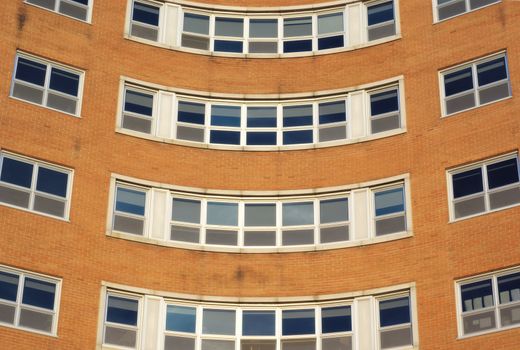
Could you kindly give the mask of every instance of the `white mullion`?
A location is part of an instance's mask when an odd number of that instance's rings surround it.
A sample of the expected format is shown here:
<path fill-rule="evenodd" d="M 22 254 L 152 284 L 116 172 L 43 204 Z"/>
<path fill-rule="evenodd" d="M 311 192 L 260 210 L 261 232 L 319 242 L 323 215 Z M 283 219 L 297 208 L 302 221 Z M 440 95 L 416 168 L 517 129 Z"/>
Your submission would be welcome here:
<path fill-rule="evenodd" d="M 211 121 L 211 109 L 212 105 L 209 101 L 205 101 L 204 104 L 204 112 L 205 116 L 204 121 L 204 135 L 203 139 L 205 144 L 210 144 Z"/>
<path fill-rule="evenodd" d="M 284 132 L 283 123 L 283 106 L 280 102 L 276 106 L 276 119 L 277 123 L 276 130 L 276 146 L 279 146 L 284 145 L 283 142 L 283 130 Z"/>
<path fill-rule="evenodd" d="M 203 309 L 201 305 L 197 305 L 199 306 L 196 306 L 196 319 L 195 340 L 196 344 L 195 345 L 196 350 L 200 349 L 201 348 L 202 338 L 202 329 L 203 313 Z"/>
<path fill-rule="evenodd" d="M 177 97 L 177 94 L 174 93 L 172 99 L 172 105 L 170 119 L 171 117 L 170 135 L 173 140 L 177 139 L 178 109 L 178 105 L 179 101 Z"/>
<path fill-rule="evenodd" d="M 210 52 L 214 52 L 215 31 L 215 16 L 216 15 L 212 14 L 210 15 L 209 16 L 209 41 L 210 39 L 209 46 L 209 50 Z"/>
<path fill-rule="evenodd" d="M 206 232 L 207 212 L 207 199 L 203 198 L 205 199 L 201 199 L 201 203 L 200 224 L 200 231 L 199 236 L 200 234 L 199 240 L 200 244 L 206 244 Z"/>
<path fill-rule="evenodd" d="M 240 145 L 243 146 L 247 145 L 247 105 L 245 104 L 241 104 L 240 107 Z"/>
<path fill-rule="evenodd" d="M 314 219 L 314 240 L 313 244 L 316 246 L 316 245 L 320 244 L 321 240 L 320 239 L 320 223 L 321 225 L 320 218 L 320 203 L 319 199 L 315 198 L 313 201 L 314 210 L 313 211 L 314 215 L 313 221 Z"/>
<path fill-rule="evenodd" d="M 318 144 L 319 142 L 319 114 L 318 116 L 319 111 L 318 106 L 318 102 L 313 100 L 312 105 L 312 116 L 313 122 L 312 120 L 313 128 L 313 144 Z"/>
<path fill-rule="evenodd" d="M 351 96 L 349 93 L 348 95 L 344 97 L 341 99 L 344 103 L 345 107 L 345 122 L 343 122 L 346 129 L 346 135 L 345 140 L 348 140 L 352 134 L 352 123 L 353 125 L 352 118 L 353 118 L 351 114 Z M 369 115 L 368 118 L 364 115 L 366 110 L 365 108 L 363 111 L 363 115 L 361 116 L 365 124 L 365 135 L 367 134 L 367 130 L 371 130 L 366 125 L 368 123 L 368 119 L 370 119 Z"/>
<path fill-rule="evenodd" d="M 240 350 L 241 343 L 242 329 L 242 316 L 243 312 L 242 308 L 236 308 L 235 311 L 235 337 L 234 335 L 235 350 Z"/>
<path fill-rule="evenodd" d="M 479 90 L 478 80 L 477 71 L 477 66 L 476 62 L 475 62 L 471 64 L 471 68 L 474 88 L 473 86 L 473 93 L 475 97 L 475 107 L 477 107 L 481 105 L 480 98 L 480 96 L 478 92 Z"/>
<path fill-rule="evenodd" d="M 282 239 L 282 206 L 283 202 L 281 201 L 277 201 L 276 204 L 276 246 L 279 247 L 283 246 Z"/>
<path fill-rule="evenodd" d="M 312 39 L 311 37 L 312 46 L 311 44 L 312 50 L 314 52 L 318 51 L 318 21 L 317 19 L 318 15 L 316 14 L 312 14 L 311 17 L 311 31 Z"/>
<path fill-rule="evenodd" d="M 249 53 L 249 22 L 250 18 L 246 16 L 247 17 L 243 17 L 243 34 L 242 38 L 243 42 L 243 49 L 242 53 L 247 54 Z"/>
<path fill-rule="evenodd" d="M 496 274 L 492 274 L 492 288 L 494 303 L 494 314 L 495 312 L 496 323 L 495 327 L 496 329 L 500 329 L 502 328 L 502 324 L 500 316 L 500 305 L 498 287 L 498 279 Z"/>
<path fill-rule="evenodd" d="M 282 325 L 282 309 L 278 307 L 275 311 L 275 327 L 276 345 L 277 343 L 276 349 L 281 350 Z"/>
<path fill-rule="evenodd" d="M 484 164 L 480 167 L 481 169 L 483 185 L 483 189 L 485 204 L 485 212 L 489 212 L 490 210 L 490 202 L 488 177 L 487 166 L 489 164 Z"/>
<path fill-rule="evenodd" d="M 238 204 L 238 227 L 237 229 L 238 241 L 237 243 L 239 248 L 244 246 L 245 238 L 245 228 L 244 230 L 245 224 L 245 205 L 244 201 L 240 201 L 236 204 Z"/>
<path fill-rule="evenodd" d="M 283 29 L 284 18 L 282 16 L 278 16 L 280 17 L 277 17 L 278 23 L 277 22 L 278 28 L 278 36 L 277 40 L 278 46 L 277 44 L 278 50 L 278 54 L 284 54 L 283 45 L 284 39 L 283 41 L 284 36 Z"/>
<path fill-rule="evenodd" d="M 19 276 L 19 280 L 17 293 L 17 297 L 16 301 L 15 310 L 14 325 L 15 327 L 19 327 L 19 318 L 20 318 L 23 293 L 23 289 L 25 284 L 25 275 L 26 274 L 22 273 L 17 276 Z"/>
<path fill-rule="evenodd" d="M 321 309 L 323 309 L 319 306 L 315 306 L 315 330 L 316 348 L 317 350 L 321 350 L 322 349 L 321 338 L 322 340 L 322 335 L 321 318 L 322 320 Z"/>
<path fill-rule="evenodd" d="M 33 171 L 31 179 L 30 195 L 29 200 L 29 205 L 28 209 L 30 210 L 34 210 L 33 208 L 35 200 L 36 191 L 37 183 L 37 175 L 39 172 L 39 164 L 37 163 L 32 162 L 33 167 Z"/>
<path fill-rule="evenodd" d="M 51 70 L 52 68 L 51 64 L 47 63 L 39 62 L 37 63 L 41 63 L 46 64 L 46 75 L 43 88 L 43 92 L 42 105 L 46 107 L 47 107 L 48 95 L 50 87 Z"/>

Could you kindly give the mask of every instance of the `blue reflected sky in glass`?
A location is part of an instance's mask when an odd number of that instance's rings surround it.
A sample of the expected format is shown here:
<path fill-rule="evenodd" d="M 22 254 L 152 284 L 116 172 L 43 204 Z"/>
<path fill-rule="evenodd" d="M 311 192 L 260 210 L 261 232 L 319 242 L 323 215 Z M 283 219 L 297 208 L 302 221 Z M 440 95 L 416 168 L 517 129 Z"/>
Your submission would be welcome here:
<path fill-rule="evenodd" d="M 236 226 L 238 225 L 238 203 L 211 202 L 207 202 L 207 224 L 213 225 Z"/>
<path fill-rule="evenodd" d="M 283 226 L 305 225 L 314 223 L 314 219 L 313 202 L 296 202 L 294 203 L 283 203 L 282 208 L 283 222 Z"/>
<path fill-rule="evenodd" d="M 410 323 L 410 316 L 409 297 L 400 298 L 382 301 L 379 303 L 380 325 L 382 327 L 390 326 L 399 324 Z"/>
<path fill-rule="evenodd" d="M 478 168 L 455 174 L 452 176 L 453 184 L 453 190 L 454 198 L 457 198 L 476 193 L 483 192 L 483 186 L 482 169 Z"/>
<path fill-rule="evenodd" d="M 122 212 L 138 215 L 144 215 L 145 209 L 146 193 L 138 191 L 120 187 L 118 187 L 116 197 L 116 210 Z"/>
<path fill-rule="evenodd" d="M 42 167 L 38 168 L 37 183 L 36 187 L 37 191 L 39 191 L 51 194 L 65 198 L 67 193 L 68 174 L 61 172 Z"/>
<path fill-rule="evenodd" d="M 46 73 L 46 65 L 36 62 L 20 57 L 18 57 L 18 62 L 16 70 L 16 79 L 23 80 L 40 86 L 44 86 Z"/>
<path fill-rule="evenodd" d="M 315 316 L 314 309 L 305 309 L 301 310 L 282 310 L 282 335 L 291 335 L 314 334 L 315 332 Z"/>
<path fill-rule="evenodd" d="M 137 2 L 134 2 L 133 20 L 155 26 L 158 26 L 159 22 L 159 9 L 158 7 L 145 4 Z"/>
<path fill-rule="evenodd" d="M 275 311 L 243 311 L 242 328 L 242 334 L 245 336 L 270 336 L 275 335 Z"/>
<path fill-rule="evenodd" d="M 189 333 L 195 333 L 196 319 L 196 308 L 192 307 L 187 307 L 171 305 L 167 305 L 166 326 L 166 330 L 173 331 Z"/>
<path fill-rule="evenodd" d="M 375 193 L 375 204 L 376 216 L 380 216 L 404 211 L 404 193 L 403 188 L 396 188 L 392 189 L 383 191 Z"/>
<path fill-rule="evenodd" d="M 322 332 L 324 333 L 347 332 L 352 330 L 351 321 L 351 310 L 350 306 L 340 306 L 342 307 L 322 308 Z"/>
<path fill-rule="evenodd" d="M 270 145 L 276 145 L 276 133 L 274 132 L 248 132 L 247 135 L 247 145 L 257 145 L 261 146 Z"/>
<path fill-rule="evenodd" d="M 131 90 L 126 90 L 125 97 L 125 108 L 124 106 L 125 111 L 131 112 L 143 115 L 152 116 L 153 110 L 153 95 L 135 91 Z"/>
<path fill-rule="evenodd" d="M 58 91 L 74 96 L 78 96 L 79 82 L 79 75 L 69 72 L 55 68 L 52 68 L 51 71 L 50 88 L 56 91 Z"/>
<path fill-rule="evenodd" d="M 285 145 L 300 144 L 312 143 L 313 141 L 313 131 L 311 130 L 301 130 L 297 131 L 291 131 L 283 132 L 283 144 Z"/>
<path fill-rule="evenodd" d="M 473 84 L 472 71 L 471 67 L 467 67 L 469 68 L 462 69 L 455 72 L 444 75 L 444 79 L 445 95 L 449 96 L 465 91 L 473 89 Z"/>
<path fill-rule="evenodd" d="M 30 164 L 10 158 L 4 157 L 2 165 L 2 172 L 0 176 L 0 180 L 5 182 L 24 187 L 29 188 L 31 187 L 32 180 L 33 166 L 34 165 Z"/>
<path fill-rule="evenodd" d="M 211 110 L 211 125 L 216 126 L 240 127 L 241 108 L 238 106 L 230 106 L 216 105 L 212 105 Z"/>
<path fill-rule="evenodd" d="M 337 36 L 333 36 L 329 37 L 321 38 L 318 39 L 318 50 L 323 50 L 341 47 L 345 46 L 344 45 L 344 37 L 343 35 L 339 35 Z"/>
<path fill-rule="evenodd" d="M 276 107 L 247 107 L 247 127 L 277 127 L 276 112 Z"/>
<path fill-rule="evenodd" d="M 216 130 L 212 130 L 210 134 L 210 143 L 215 144 L 222 144 L 239 145 L 240 143 L 240 132 L 230 131 Z"/>
<path fill-rule="evenodd" d="M 313 121 L 312 112 L 312 105 L 303 105 L 299 106 L 287 106 L 283 107 L 283 126 L 288 127 L 303 126 L 312 125 Z"/>
<path fill-rule="evenodd" d="M 308 51 L 312 51 L 312 40 L 296 40 L 294 41 L 284 41 L 283 45 L 284 51 L 284 53 L 305 52 Z"/>
<path fill-rule="evenodd" d="M 496 188 L 510 184 L 519 182 L 518 166 L 516 157 L 514 158 L 488 165 L 487 167 L 488 179 L 488 184 L 490 189 Z"/>
<path fill-rule="evenodd" d="M 463 312 L 475 310 L 483 308 L 485 306 L 484 298 L 491 301 L 493 300 L 492 283 L 490 279 L 486 280 L 471 283 L 461 286 L 461 295 Z M 486 305 L 487 306 L 491 306 L 495 303 L 492 302 L 492 305 Z"/>
<path fill-rule="evenodd" d="M 205 117 L 205 104 L 195 103 L 189 102 L 179 101 L 178 106 L 178 121 L 183 122 L 204 125 Z"/>
<path fill-rule="evenodd" d="M 138 312 L 138 301 L 136 300 L 113 296 L 109 296 L 108 301 L 106 320 L 110 322 L 134 326 L 138 325 L 137 324 Z"/>
<path fill-rule="evenodd" d="M 217 40 L 216 40 L 214 42 L 214 50 L 220 52 L 241 53 L 243 50 L 243 43 L 240 41 Z"/>
<path fill-rule="evenodd" d="M 47 309 L 52 310 L 54 309 L 54 302 L 56 290 L 56 285 L 53 283 L 38 280 L 27 277 L 24 283 L 22 303 L 25 304 Z"/>
<path fill-rule="evenodd" d="M 19 279 L 19 275 L 11 274 L 6 272 L 0 271 L 0 299 L 8 300 L 15 302 L 17 299 L 17 295 Z"/>
<path fill-rule="evenodd" d="M 193 223 L 197 224 L 200 223 L 200 211 L 201 205 L 200 201 L 181 198 L 173 198 L 172 203 L 172 220 L 177 221 Z"/>
<path fill-rule="evenodd" d="M 500 298 L 500 303 L 516 302 L 520 301 L 520 273 L 516 273 L 508 275 L 497 277 L 499 294 Z"/>
<path fill-rule="evenodd" d="M 385 22 L 393 20 L 394 18 L 393 1 L 387 2 L 371 6 L 369 6 L 367 10 L 368 16 L 368 25 L 370 26 L 376 24 Z"/>
<path fill-rule="evenodd" d="M 397 90 L 390 90 L 392 91 L 387 91 L 379 93 L 371 94 L 370 96 L 371 116 L 387 113 L 396 111 L 399 109 L 398 100 L 398 95 Z"/>
<path fill-rule="evenodd" d="M 500 57 L 500 58 L 493 60 L 477 65 L 477 72 L 478 82 L 479 86 L 481 86 L 492 83 L 496 81 L 502 80 L 507 78 L 507 73 L 505 61 L 505 57 Z"/>
<path fill-rule="evenodd" d="M 346 120 L 346 112 L 345 101 L 333 101 L 335 102 L 319 103 L 319 124 L 327 124 L 331 123 L 342 122 Z"/>

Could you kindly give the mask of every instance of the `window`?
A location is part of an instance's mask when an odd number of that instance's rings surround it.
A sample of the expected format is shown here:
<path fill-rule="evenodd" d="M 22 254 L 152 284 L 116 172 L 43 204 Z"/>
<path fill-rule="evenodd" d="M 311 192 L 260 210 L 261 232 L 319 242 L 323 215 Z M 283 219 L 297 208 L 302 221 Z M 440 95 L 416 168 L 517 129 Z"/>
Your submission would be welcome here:
<path fill-rule="evenodd" d="M 148 134 L 152 133 L 153 121 L 153 111 L 155 94 L 152 92 L 128 86 L 126 88 L 125 86 L 122 121 L 122 127 L 126 129 L 140 132 Z"/>
<path fill-rule="evenodd" d="M 520 188 L 518 159 L 517 155 L 513 155 L 487 161 L 451 171 L 449 175 L 451 186 L 452 219 L 457 219 L 476 215 L 487 212 L 509 207 L 520 203 Z"/>
<path fill-rule="evenodd" d="M 375 227 L 375 233 L 377 236 L 406 231 L 406 211 L 404 187 L 402 184 L 391 188 L 386 187 L 382 189 L 378 189 L 374 191 L 374 205 L 375 211 L 374 215 Z"/>
<path fill-rule="evenodd" d="M 461 281 L 457 283 L 457 292 L 459 300 L 459 305 L 458 309 L 459 317 L 459 332 L 461 336 L 479 334 L 498 329 L 504 329 L 520 326 L 520 270 L 513 270 L 482 276 L 468 280 Z"/>
<path fill-rule="evenodd" d="M 209 50 L 209 25 L 210 21 L 209 16 L 185 12 L 184 15 L 184 21 L 182 39 L 182 46 L 192 48 L 203 50 Z"/>
<path fill-rule="evenodd" d="M 115 345 L 134 349 L 138 346 L 140 317 L 139 313 L 141 301 L 139 297 L 109 292 L 107 295 L 104 322 L 103 344 Z"/>
<path fill-rule="evenodd" d="M 27 3 L 39 6 L 49 10 L 63 14 L 83 21 L 89 21 L 91 2 L 94 0 L 25 0 Z"/>
<path fill-rule="evenodd" d="M 23 329 L 55 335 L 57 328 L 58 298 L 60 286 L 60 282 L 58 280 L 0 266 L 0 325 L 5 325 Z"/>
<path fill-rule="evenodd" d="M 382 298 L 378 300 L 379 312 L 379 326 L 380 348 L 383 349 L 388 349 L 405 347 L 413 345 L 413 339 L 411 316 L 410 299 L 410 295 L 401 295 Z"/>
<path fill-rule="evenodd" d="M 215 30 L 214 51 L 221 52 L 242 53 L 243 49 L 243 43 L 242 39 L 244 34 L 244 18 L 219 17 L 215 17 Z"/>
<path fill-rule="evenodd" d="M 318 50 L 323 50 L 341 47 L 345 46 L 344 45 L 344 12 L 337 12 L 333 13 L 322 14 L 317 16 L 318 32 Z"/>
<path fill-rule="evenodd" d="M 205 104 L 201 103 L 185 101 L 178 101 L 177 122 L 177 139 L 198 142 L 204 142 L 205 138 Z"/>
<path fill-rule="evenodd" d="M 392 1 L 379 1 L 367 4 L 368 40 L 371 41 L 395 35 L 396 33 L 396 24 L 394 10 L 394 2 Z"/>
<path fill-rule="evenodd" d="M 139 1 L 134 1 L 132 11 L 130 26 L 131 35 L 141 38 L 158 42 L 160 14 L 160 7 L 151 3 Z"/>
<path fill-rule="evenodd" d="M 388 89 L 374 91 L 370 93 L 370 118 L 371 132 L 372 134 L 401 128 L 401 120 L 399 102 L 399 91 L 397 87 L 393 87 Z"/>
<path fill-rule="evenodd" d="M 284 35 L 283 50 L 284 53 L 290 53 L 297 52 L 312 51 L 312 17 L 310 16 L 302 17 L 284 18 L 283 23 L 283 31 Z"/>
<path fill-rule="evenodd" d="M 83 73 L 48 61 L 24 55 L 19 53 L 17 56 L 14 77 L 11 90 L 11 96 L 23 100 L 74 115 L 79 115 L 80 106 L 81 102 L 80 97 L 82 85 L 82 79 Z"/>
<path fill-rule="evenodd" d="M 500 2 L 500 0 L 436 0 L 437 16 L 439 21 L 446 19 L 468 12 L 484 7 L 488 5 Z"/>
<path fill-rule="evenodd" d="M 15 207 L 22 208 L 56 217 L 67 219 L 69 214 L 71 184 L 71 171 L 49 164 L 43 163 L 33 160 L 5 153 L 0 153 L 0 202 Z"/>
<path fill-rule="evenodd" d="M 117 231 L 134 234 L 135 235 L 143 235 L 145 228 L 145 214 L 147 191 L 141 188 L 121 185 L 117 185 L 116 189 L 113 222 L 113 229 Z"/>
<path fill-rule="evenodd" d="M 444 89 L 443 105 L 444 115 L 450 115 L 462 111 L 497 101 L 511 96 L 510 85 L 509 81 L 506 56 L 505 54 L 500 54 L 494 56 L 479 60 L 441 73 Z"/>
<path fill-rule="evenodd" d="M 274 18 L 267 18 L 269 19 L 261 18 L 256 19 L 252 17 L 249 21 L 249 53 L 278 53 L 278 19 Z"/>

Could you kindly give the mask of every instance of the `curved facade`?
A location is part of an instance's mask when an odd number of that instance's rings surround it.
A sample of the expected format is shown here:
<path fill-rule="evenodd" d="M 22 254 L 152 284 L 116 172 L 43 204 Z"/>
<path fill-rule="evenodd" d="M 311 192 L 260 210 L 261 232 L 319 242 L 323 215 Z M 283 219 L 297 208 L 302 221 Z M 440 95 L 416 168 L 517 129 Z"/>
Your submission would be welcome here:
<path fill-rule="evenodd" d="M 25 0 L 1 3 L 3 31 L 0 94 L 0 348 L 17 349 L 368 350 L 393 349 L 517 349 L 520 336 L 520 233 L 519 119 L 520 49 L 518 44 L 520 5 L 512 1 L 272 1 Z"/>

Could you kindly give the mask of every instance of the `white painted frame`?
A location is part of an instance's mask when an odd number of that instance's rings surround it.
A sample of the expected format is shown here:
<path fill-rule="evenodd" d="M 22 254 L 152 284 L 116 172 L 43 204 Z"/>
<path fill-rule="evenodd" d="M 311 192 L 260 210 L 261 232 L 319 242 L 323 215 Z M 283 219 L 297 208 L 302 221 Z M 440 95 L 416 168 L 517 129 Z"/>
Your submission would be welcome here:
<path fill-rule="evenodd" d="M 26 4 L 37 7 L 41 9 L 56 13 L 63 16 L 89 24 L 91 24 L 92 19 L 93 5 L 94 0 L 88 0 L 88 5 L 84 5 L 70 0 L 54 0 L 55 4 L 54 9 L 49 9 L 45 7 L 35 4 L 31 3 L 27 0 L 23 0 Z M 85 20 L 72 16 L 63 13 L 59 11 L 59 6 L 62 2 L 72 4 L 78 7 L 85 8 L 87 9 L 87 17 Z"/>

